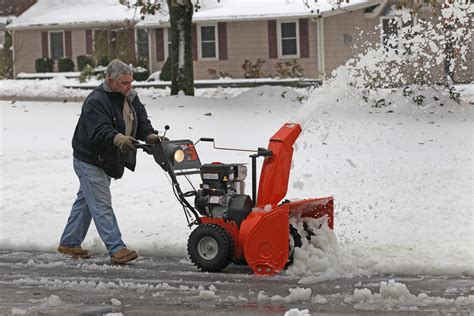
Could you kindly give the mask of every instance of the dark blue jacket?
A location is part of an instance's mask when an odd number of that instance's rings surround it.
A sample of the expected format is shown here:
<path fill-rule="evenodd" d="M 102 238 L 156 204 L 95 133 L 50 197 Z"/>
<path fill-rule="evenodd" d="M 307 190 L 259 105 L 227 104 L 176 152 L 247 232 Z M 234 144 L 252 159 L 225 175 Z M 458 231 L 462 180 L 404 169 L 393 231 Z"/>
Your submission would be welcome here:
<path fill-rule="evenodd" d="M 122 177 L 124 171 L 124 167 L 134 171 L 136 163 L 136 151 L 124 154 L 115 146 L 113 141 L 115 136 L 119 133 L 125 134 L 125 123 L 123 117 L 123 105 L 125 100 L 125 96 L 117 92 L 111 92 L 106 83 L 104 83 L 92 91 L 84 102 L 81 113 L 72 140 L 73 156 L 79 160 L 96 166 L 104 169 L 107 175 L 117 179 Z M 154 131 L 144 106 L 140 101 L 134 90 L 132 90 L 128 97 L 134 116 L 134 122 L 132 136 L 137 139 L 143 140 Z"/>

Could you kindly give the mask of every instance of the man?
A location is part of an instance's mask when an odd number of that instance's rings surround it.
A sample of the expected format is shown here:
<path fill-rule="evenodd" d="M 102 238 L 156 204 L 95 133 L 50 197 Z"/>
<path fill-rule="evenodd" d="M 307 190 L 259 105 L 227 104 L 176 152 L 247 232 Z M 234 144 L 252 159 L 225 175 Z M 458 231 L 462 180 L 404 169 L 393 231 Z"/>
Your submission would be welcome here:
<path fill-rule="evenodd" d="M 80 116 L 72 140 L 74 169 L 79 179 L 80 186 L 58 248 L 59 252 L 77 258 L 87 259 L 91 257 L 91 252 L 80 247 L 86 235 L 92 218 L 100 236 L 108 250 L 112 263 L 121 264 L 134 260 L 138 257 L 136 252 L 128 249 L 122 239 L 116 218 L 114 214 L 111 202 L 110 182 L 111 178 L 118 179 L 122 177 L 125 167 L 133 171 L 136 163 L 136 139 L 143 140 L 150 144 L 158 143 L 160 138 L 155 132 L 148 118 L 145 108 L 132 88 L 133 74 L 131 68 L 120 60 L 115 59 L 107 66 L 105 82 L 91 92 L 84 102 Z"/>

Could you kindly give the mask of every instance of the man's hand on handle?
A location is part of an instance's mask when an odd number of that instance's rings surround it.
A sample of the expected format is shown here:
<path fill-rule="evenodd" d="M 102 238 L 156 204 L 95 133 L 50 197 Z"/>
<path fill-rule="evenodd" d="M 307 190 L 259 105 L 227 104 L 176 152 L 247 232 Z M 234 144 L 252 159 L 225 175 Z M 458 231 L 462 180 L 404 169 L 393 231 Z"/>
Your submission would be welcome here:
<path fill-rule="evenodd" d="M 122 153 L 126 153 L 135 151 L 136 150 L 135 143 L 139 143 L 136 139 L 131 136 L 126 136 L 120 133 L 114 137 L 114 145 L 119 148 Z"/>
<path fill-rule="evenodd" d="M 161 136 L 157 134 L 151 133 L 153 134 L 148 135 L 145 140 L 146 143 L 151 145 L 153 144 L 157 144 L 158 142 L 169 141 L 169 139 L 163 136 Z"/>

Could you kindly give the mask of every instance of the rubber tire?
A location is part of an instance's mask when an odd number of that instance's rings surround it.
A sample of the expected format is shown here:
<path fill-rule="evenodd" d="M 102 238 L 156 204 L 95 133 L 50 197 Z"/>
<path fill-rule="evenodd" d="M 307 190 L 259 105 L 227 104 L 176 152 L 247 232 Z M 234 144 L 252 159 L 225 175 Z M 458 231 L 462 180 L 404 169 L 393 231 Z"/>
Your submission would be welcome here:
<path fill-rule="evenodd" d="M 301 237 L 297 229 L 293 227 L 295 226 L 290 225 L 289 228 L 289 247 L 288 260 L 286 264 L 285 265 L 284 269 L 286 269 L 293 264 L 294 260 L 294 251 L 296 247 L 300 247 L 302 246 Z M 292 250 L 291 243 L 291 238 L 293 238 L 294 245 Z"/>
<path fill-rule="evenodd" d="M 232 262 L 234 251 L 234 243 L 229 233 L 219 225 L 207 223 L 208 224 L 201 224 L 189 235 L 187 247 L 189 257 L 193 264 L 203 271 L 208 272 L 218 272 L 224 269 Z M 214 239 L 217 245 L 217 254 L 211 259 L 207 259 L 202 256 L 201 255 L 198 248 L 201 240 L 209 238 Z"/>

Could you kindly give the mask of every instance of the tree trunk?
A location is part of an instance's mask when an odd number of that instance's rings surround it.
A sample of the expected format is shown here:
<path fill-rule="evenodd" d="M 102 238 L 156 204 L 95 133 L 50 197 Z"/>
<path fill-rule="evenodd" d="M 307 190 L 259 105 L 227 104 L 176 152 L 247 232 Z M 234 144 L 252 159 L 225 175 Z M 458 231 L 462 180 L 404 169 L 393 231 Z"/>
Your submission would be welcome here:
<path fill-rule="evenodd" d="M 194 77 L 193 70 L 192 47 L 192 26 L 193 6 L 190 0 L 167 0 L 170 14 L 171 36 L 171 49 L 170 56 L 172 63 L 171 79 L 172 83 L 171 88 L 171 95 L 175 95 L 182 91 L 183 91 L 185 95 L 194 95 Z"/>

